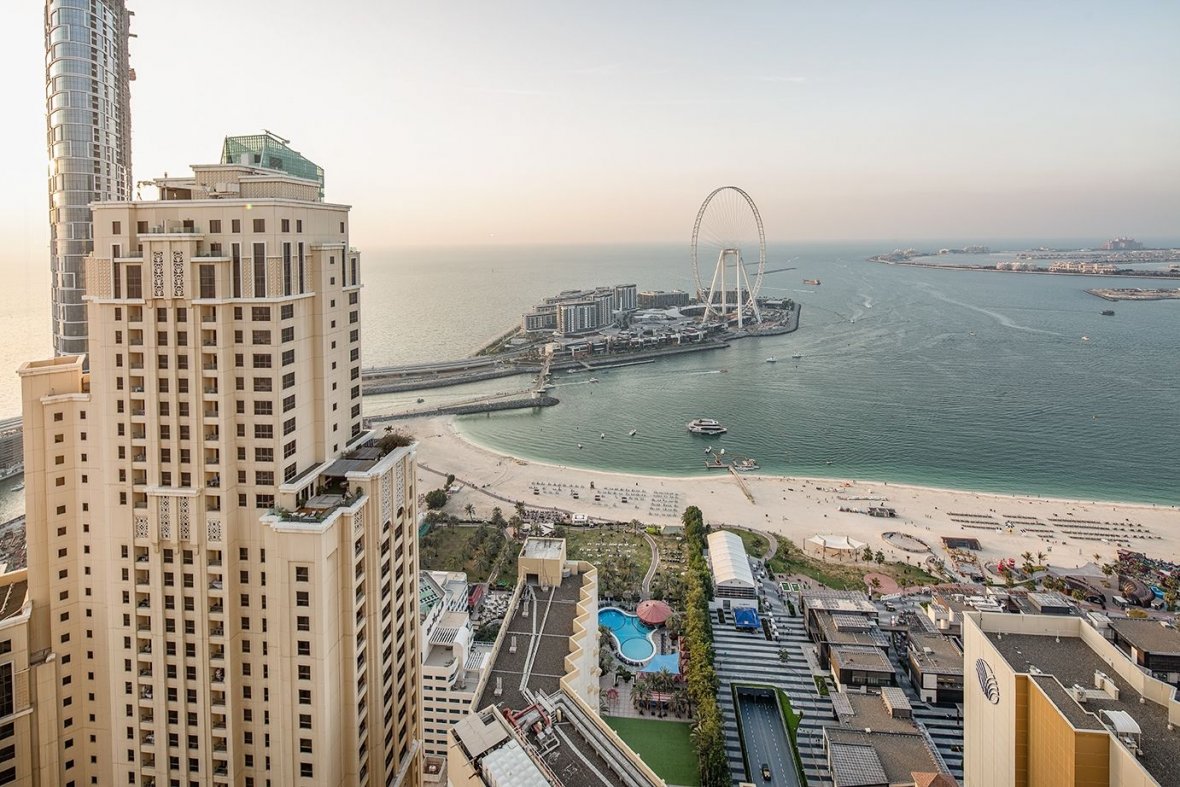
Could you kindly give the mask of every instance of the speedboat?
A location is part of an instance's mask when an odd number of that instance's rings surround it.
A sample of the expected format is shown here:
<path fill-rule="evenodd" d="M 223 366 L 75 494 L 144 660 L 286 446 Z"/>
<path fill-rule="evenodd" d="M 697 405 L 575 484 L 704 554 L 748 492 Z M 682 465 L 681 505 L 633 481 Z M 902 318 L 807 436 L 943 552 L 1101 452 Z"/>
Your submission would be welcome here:
<path fill-rule="evenodd" d="M 600 433 L 600 439 L 605 439 L 605 433 Z"/>
<path fill-rule="evenodd" d="M 798 353 L 792 355 L 792 359 L 794 360 L 798 360 L 802 358 L 802 354 Z"/>
<path fill-rule="evenodd" d="M 637 433 L 638 431 L 637 429 L 634 429 L 630 430 L 629 435 L 630 437 L 634 437 Z"/>
<path fill-rule="evenodd" d="M 697 418 L 687 424 L 688 431 L 695 434 L 708 435 L 719 435 L 727 432 L 727 428 L 714 419 L 701 418 Z"/>
<path fill-rule="evenodd" d="M 777 362 L 777 358 L 773 356 L 766 358 L 766 363 L 770 363 L 772 364 Z"/>
<path fill-rule="evenodd" d="M 590 383 L 597 383 L 600 381 L 596 378 L 594 377 L 590 377 L 588 381 Z"/>

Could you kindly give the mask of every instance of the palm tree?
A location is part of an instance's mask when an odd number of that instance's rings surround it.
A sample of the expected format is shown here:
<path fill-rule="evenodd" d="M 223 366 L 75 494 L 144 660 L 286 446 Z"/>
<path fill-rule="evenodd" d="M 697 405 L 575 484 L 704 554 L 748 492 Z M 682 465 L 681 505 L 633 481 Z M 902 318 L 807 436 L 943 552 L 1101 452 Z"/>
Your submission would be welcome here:
<path fill-rule="evenodd" d="M 469 503 L 464 506 L 464 511 L 468 517 L 470 519 L 474 518 L 475 510 L 475 506 L 471 503 Z"/>
<path fill-rule="evenodd" d="M 1047 556 L 1045 552 L 1041 551 L 1037 551 L 1036 556 L 1038 565 L 1043 566 L 1045 565 L 1045 561 Z"/>

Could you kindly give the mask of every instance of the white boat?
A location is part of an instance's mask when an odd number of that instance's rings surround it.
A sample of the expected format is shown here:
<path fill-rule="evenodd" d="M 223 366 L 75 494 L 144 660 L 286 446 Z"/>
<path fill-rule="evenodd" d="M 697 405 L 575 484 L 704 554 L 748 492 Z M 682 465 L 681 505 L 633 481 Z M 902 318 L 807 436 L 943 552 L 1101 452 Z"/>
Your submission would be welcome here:
<path fill-rule="evenodd" d="M 637 429 L 634 429 L 630 430 L 629 435 L 630 437 L 634 437 L 637 433 L 638 431 Z"/>
<path fill-rule="evenodd" d="M 749 472 L 760 469 L 759 465 L 753 458 L 746 458 L 732 464 L 732 468 L 740 472 Z"/>
<path fill-rule="evenodd" d="M 792 360 L 798 360 L 803 358 L 802 354 L 798 353 L 792 355 Z"/>
<path fill-rule="evenodd" d="M 604 440 L 606 436 L 605 433 L 600 433 L 600 439 L 602 439 Z"/>
<path fill-rule="evenodd" d="M 590 377 L 588 381 L 590 383 L 597 383 L 600 381 L 596 378 L 594 377 Z"/>
<path fill-rule="evenodd" d="M 708 435 L 719 435 L 727 432 L 727 428 L 714 419 L 702 418 L 697 418 L 687 424 L 688 431 L 695 434 Z"/>
<path fill-rule="evenodd" d="M 23 482 L 13 488 L 13 491 L 21 491 L 25 488 L 25 484 Z"/>
<path fill-rule="evenodd" d="M 777 362 L 777 358 L 773 356 L 766 358 L 766 363 L 770 363 L 772 364 Z"/>

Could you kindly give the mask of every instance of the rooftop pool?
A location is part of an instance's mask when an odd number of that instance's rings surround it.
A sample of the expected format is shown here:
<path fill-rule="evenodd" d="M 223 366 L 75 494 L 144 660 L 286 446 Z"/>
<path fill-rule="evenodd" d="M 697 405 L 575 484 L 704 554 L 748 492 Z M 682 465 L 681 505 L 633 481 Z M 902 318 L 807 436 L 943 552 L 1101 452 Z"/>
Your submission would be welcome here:
<path fill-rule="evenodd" d="M 655 646 L 651 636 L 652 629 L 639 621 L 637 616 L 614 607 L 608 607 L 599 611 L 599 625 L 607 627 L 615 640 L 616 652 L 622 660 L 633 665 L 642 666 L 655 655 Z"/>

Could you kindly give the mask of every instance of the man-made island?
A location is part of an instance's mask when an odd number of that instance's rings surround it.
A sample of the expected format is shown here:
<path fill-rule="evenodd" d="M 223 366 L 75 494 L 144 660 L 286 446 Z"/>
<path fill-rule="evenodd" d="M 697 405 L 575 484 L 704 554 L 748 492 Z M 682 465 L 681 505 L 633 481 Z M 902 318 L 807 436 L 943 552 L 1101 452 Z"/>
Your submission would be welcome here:
<path fill-rule="evenodd" d="M 411 366 L 366 369 L 363 374 L 365 394 L 374 394 L 427 389 L 524 374 L 535 375 L 543 389 L 547 373 L 568 370 L 586 370 L 653 362 L 660 357 L 727 348 L 732 340 L 749 337 L 777 335 L 797 331 L 801 307 L 794 300 L 757 297 L 737 308 L 738 298 L 749 295 L 732 291 L 714 293 L 713 306 L 682 291 L 638 291 L 634 283 L 563 292 L 548 298 L 523 315 L 520 323 L 484 346 L 472 358 Z"/>
<path fill-rule="evenodd" d="M 1096 288 L 1086 290 L 1086 292 L 1108 301 L 1145 301 L 1175 299 L 1180 299 L 1180 288 L 1169 289 L 1165 288 L 1150 289 L 1140 288 Z"/>
<path fill-rule="evenodd" d="M 1141 243 L 1129 238 L 1117 238 L 1106 243 L 1099 249 L 1054 249 L 1045 247 L 1011 253 L 1011 259 L 988 263 L 951 263 L 939 259 L 955 255 L 983 255 L 993 253 L 987 246 L 970 246 L 952 249 L 946 248 L 938 250 L 900 249 L 870 257 L 869 261 L 887 264 L 954 270 L 1093 276 L 1126 276 L 1157 279 L 1180 278 L 1180 249 L 1146 249 Z M 1158 265 L 1169 264 L 1168 270 L 1134 268 L 1135 265 Z"/>

